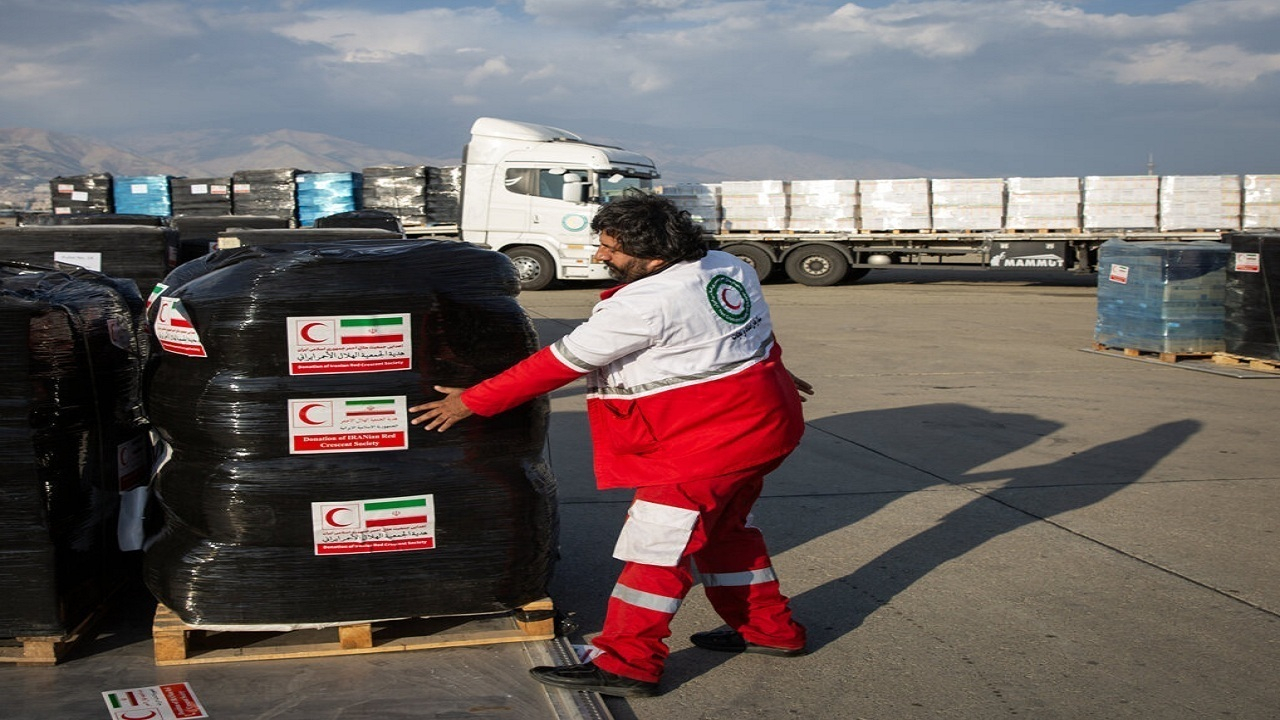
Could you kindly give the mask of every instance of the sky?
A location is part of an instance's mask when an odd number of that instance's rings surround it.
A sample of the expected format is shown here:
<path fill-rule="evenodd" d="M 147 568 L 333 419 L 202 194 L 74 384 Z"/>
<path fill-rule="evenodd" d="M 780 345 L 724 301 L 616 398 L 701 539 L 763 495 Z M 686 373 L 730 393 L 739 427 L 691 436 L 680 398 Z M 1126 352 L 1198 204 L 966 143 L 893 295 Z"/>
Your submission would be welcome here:
<path fill-rule="evenodd" d="M 284 129 L 323 133 L 381 148 L 440 158 L 457 157 L 474 118 L 488 116 L 550 124 L 596 139 L 677 159 L 734 146 L 775 147 L 802 157 L 898 163 L 927 172 L 969 177 L 1147 174 L 1151 161 L 1157 174 L 1280 174 L 1280 3 L 1275 0 L 989 0 L 862 0 L 858 2 L 779 0 L 205 0 L 0 0 L 0 127 L 29 127 L 116 141 L 140 135 L 219 128 L 252 135 Z M 769 153 L 759 153 L 759 171 L 767 174 Z"/>

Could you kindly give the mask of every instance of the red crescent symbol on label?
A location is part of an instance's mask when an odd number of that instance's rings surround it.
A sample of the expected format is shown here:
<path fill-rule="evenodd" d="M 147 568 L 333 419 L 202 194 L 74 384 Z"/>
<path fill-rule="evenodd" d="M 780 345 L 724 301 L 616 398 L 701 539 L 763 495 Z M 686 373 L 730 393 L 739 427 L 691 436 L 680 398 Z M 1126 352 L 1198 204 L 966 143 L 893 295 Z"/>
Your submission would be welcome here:
<path fill-rule="evenodd" d="M 155 718 L 159 718 L 159 715 L 153 710 L 146 710 L 146 715 L 140 715 L 128 714 L 134 711 L 128 711 L 117 716 L 121 720 L 151 720 Z"/>
<path fill-rule="evenodd" d="M 168 311 L 172 304 L 172 303 L 161 302 L 157 314 L 157 322 L 164 323 L 168 322 Z"/>
<path fill-rule="evenodd" d="M 308 412 L 315 408 L 325 407 L 323 405 L 316 403 L 311 403 L 302 407 L 298 412 L 298 418 L 303 422 L 310 425 L 319 425 L 323 424 L 323 421 L 317 421 L 313 420 L 308 416 Z"/>
<path fill-rule="evenodd" d="M 734 311 L 741 309 L 743 306 L 741 302 L 736 305 L 732 304 L 728 299 L 727 296 L 728 287 L 721 290 L 721 299 L 725 306 Z"/>
<path fill-rule="evenodd" d="M 325 522 L 329 525 L 336 527 L 346 527 L 352 524 L 350 522 L 344 523 L 339 522 L 335 519 L 338 512 L 349 512 L 351 509 L 344 507 L 339 507 L 332 509 L 325 514 Z"/>
<path fill-rule="evenodd" d="M 315 322 L 311 322 L 302 326 L 299 330 L 300 337 L 305 341 L 311 343 L 318 343 L 325 342 L 329 338 L 315 338 L 310 335 L 310 330 L 315 327 L 324 327 L 324 323 Z"/>

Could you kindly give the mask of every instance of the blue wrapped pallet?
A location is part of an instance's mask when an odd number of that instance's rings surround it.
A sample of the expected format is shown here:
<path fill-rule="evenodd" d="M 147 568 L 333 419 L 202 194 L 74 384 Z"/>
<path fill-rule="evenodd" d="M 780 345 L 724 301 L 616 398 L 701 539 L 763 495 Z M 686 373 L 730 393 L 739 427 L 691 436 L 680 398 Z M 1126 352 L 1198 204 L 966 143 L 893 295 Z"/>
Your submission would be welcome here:
<path fill-rule="evenodd" d="M 1098 316 L 1094 341 L 1102 346 L 1152 352 L 1196 354 L 1219 352 L 1224 348 L 1223 333 L 1226 265 L 1230 248 L 1224 243 L 1213 241 L 1177 242 L 1132 242 L 1114 239 L 1100 245 L 1098 269 Z"/>
<path fill-rule="evenodd" d="M 147 176 L 115 176 L 113 184 L 113 200 L 115 212 L 119 214 L 132 214 L 164 217 L 172 214 L 172 208 L 169 175 L 149 175 Z"/>
<path fill-rule="evenodd" d="M 357 210 L 361 187 L 361 177 L 359 173 L 343 172 L 326 172 L 322 173 L 302 173 L 297 176 L 297 196 L 299 220 L 301 227 L 312 227 L 318 218 Z"/>

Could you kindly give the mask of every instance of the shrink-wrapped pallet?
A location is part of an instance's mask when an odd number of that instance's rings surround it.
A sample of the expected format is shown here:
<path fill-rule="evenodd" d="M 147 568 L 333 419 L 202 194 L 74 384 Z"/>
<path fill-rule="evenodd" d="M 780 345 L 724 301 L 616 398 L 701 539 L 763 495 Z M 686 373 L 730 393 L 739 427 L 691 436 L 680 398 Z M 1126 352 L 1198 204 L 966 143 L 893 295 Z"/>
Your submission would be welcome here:
<path fill-rule="evenodd" d="M 1078 230 L 1081 226 L 1081 214 L 1082 196 L 1079 177 L 1013 177 L 1006 180 L 1007 198 L 1005 228 L 1011 230 Z"/>
<path fill-rule="evenodd" d="M 112 175 L 107 173 L 70 176 L 57 176 L 49 182 L 52 212 L 57 215 L 65 215 L 87 213 L 109 213 L 113 211 L 112 200 Z"/>
<path fill-rule="evenodd" d="M 1103 346 L 1161 353 L 1211 353 L 1223 350 L 1224 302 L 1228 245 L 1214 241 L 1178 242 L 1130 242 L 1113 238 L 1099 247 L 1098 282 L 1098 315 L 1094 340 Z"/>
<path fill-rule="evenodd" d="M 132 214 L 165 217 L 172 215 L 172 206 L 170 192 L 170 177 L 163 175 L 148 175 L 144 176 L 116 176 L 112 179 L 114 212 L 121 214 Z"/>
<path fill-rule="evenodd" d="M 263 245 L 216 252 L 176 268 L 149 309 L 160 353 L 143 398 L 166 454 L 152 480 L 166 517 L 164 530 L 147 549 L 144 576 L 155 596 L 186 624 L 227 629 L 305 627 L 405 617 L 485 614 L 509 611 L 545 596 L 556 547 L 555 482 L 541 456 L 549 411 L 545 396 L 490 418 L 476 416 L 443 434 L 408 425 L 408 406 L 439 397 L 433 385 L 468 387 L 525 358 L 538 347 L 532 325 L 515 300 L 520 284 L 506 257 L 462 242 L 393 240 Z"/>
<path fill-rule="evenodd" d="M 929 181 L 925 179 L 893 179 L 889 180 L 863 180 L 859 182 L 861 222 L 859 227 L 864 231 L 927 230 L 932 228 L 931 207 L 929 195 Z"/>
<path fill-rule="evenodd" d="M 1225 351 L 1240 356 L 1270 360 L 1280 360 L 1280 233 L 1235 233 L 1224 238 L 1230 245 L 1231 254 L 1226 271 L 1224 338 Z"/>
<path fill-rule="evenodd" d="M 360 195 L 361 175 L 357 173 L 343 172 L 327 172 L 325 173 L 299 173 L 295 179 L 297 197 L 299 224 L 304 227 L 313 227 L 317 218 L 350 212 L 357 210 Z"/>
<path fill-rule="evenodd" d="M 145 491 L 150 445 L 141 408 L 140 381 L 148 349 L 141 297 L 134 284 L 83 270 L 60 271 L 0 262 L 0 389 L 0 558 L 0 583 L 4 588 L 4 602 L 0 604 L 0 636 L 61 636 L 69 631 L 127 577 L 121 542 L 129 549 L 139 549 L 132 533 L 121 537 L 121 497 Z"/>
<path fill-rule="evenodd" d="M 1243 211 L 1242 228 L 1248 230 L 1271 229 L 1280 229 L 1280 175 L 1244 175 L 1243 180 Z"/>
<path fill-rule="evenodd" d="M 1084 227 L 1089 230 L 1135 229 L 1140 230 L 1156 230 L 1159 201 L 1159 178 L 1155 176 L 1089 176 L 1084 179 Z"/>
<path fill-rule="evenodd" d="M 1160 215 L 1160 231 L 1196 230 L 1230 230 L 1239 229 L 1241 225 L 1241 184 L 1239 176 L 1229 175 L 1215 176 L 1165 176 L 1160 179 L 1159 201 Z"/>
<path fill-rule="evenodd" d="M 725 181 L 720 184 L 721 192 L 722 226 L 725 231 L 781 231 L 789 229 L 789 211 L 788 202 L 789 182 L 773 180 L 759 181 Z"/>
<path fill-rule="evenodd" d="M 701 183 L 677 183 L 657 187 L 656 192 L 671 201 L 680 209 L 689 213 L 692 219 L 705 233 L 712 234 L 719 232 L 721 219 L 720 185 Z"/>
<path fill-rule="evenodd" d="M 426 167 L 426 201 L 424 221 L 426 225 L 443 225 L 458 224 L 460 220 L 460 208 L 462 168 L 458 166 Z"/>
<path fill-rule="evenodd" d="M 986 230 L 999 230 L 1004 226 L 1005 180 L 998 178 L 973 178 L 969 179 L 931 179 L 932 227 L 939 231 Z"/>
<path fill-rule="evenodd" d="M 261 170 L 244 170 L 233 173 L 232 180 L 232 214 L 282 217 L 297 222 L 296 176 L 302 171 L 292 168 Z"/>
<path fill-rule="evenodd" d="M 173 216 L 223 216 L 232 214 L 232 195 L 231 191 L 232 181 L 231 177 L 214 177 L 192 178 L 181 177 L 170 179 L 169 183 L 172 212 Z"/>
<path fill-rule="evenodd" d="M 858 206 L 858 180 L 814 180 L 810 181 L 792 181 L 790 185 L 790 229 L 797 231 L 838 232 L 852 232 L 857 230 Z"/>
<path fill-rule="evenodd" d="M 58 264 L 73 265 L 114 277 L 133 280 L 141 292 L 146 292 L 168 272 L 167 253 L 177 231 L 167 227 L 134 225 L 93 225 L 82 225 L 0 227 L 0 260 L 25 262 L 44 267 L 54 267 Z"/>
<path fill-rule="evenodd" d="M 284 218 L 267 216 L 233 215 L 180 215 L 172 218 L 172 226 L 177 232 L 171 237 L 166 258 L 169 269 L 212 251 L 219 235 L 232 228 L 256 229 L 282 229 L 290 227 L 290 221 Z"/>
<path fill-rule="evenodd" d="M 387 212 L 398 218 L 404 227 L 458 224 L 459 219 L 461 175 L 461 167 L 399 166 L 364 167 L 361 194 L 361 209 Z"/>

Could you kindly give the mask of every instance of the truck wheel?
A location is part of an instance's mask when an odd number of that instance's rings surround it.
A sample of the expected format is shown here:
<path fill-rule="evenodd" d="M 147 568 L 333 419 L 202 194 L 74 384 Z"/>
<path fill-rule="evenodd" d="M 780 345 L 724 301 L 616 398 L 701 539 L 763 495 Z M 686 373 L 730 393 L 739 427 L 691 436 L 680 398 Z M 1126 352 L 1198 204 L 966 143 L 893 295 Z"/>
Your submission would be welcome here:
<path fill-rule="evenodd" d="M 529 246 L 523 246 L 504 251 L 514 264 L 522 290 L 535 291 L 546 289 L 554 283 L 556 274 L 554 263 L 549 253 L 539 247 Z"/>
<path fill-rule="evenodd" d="M 759 281 L 763 283 L 768 280 L 775 270 L 776 264 L 769 252 L 763 248 L 745 244 L 735 244 L 720 248 L 725 252 L 732 254 L 753 267 L 756 271 Z"/>
<path fill-rule="evenodd" d="M 787 255 L 785 261 L 785 270 L 789 278 L 795 282 L 809 286 L 831 286 L 843 280 L 849 270 L 848 260 L 836 249 L 827 245 L 811 244 L 797 248 Z"/>

